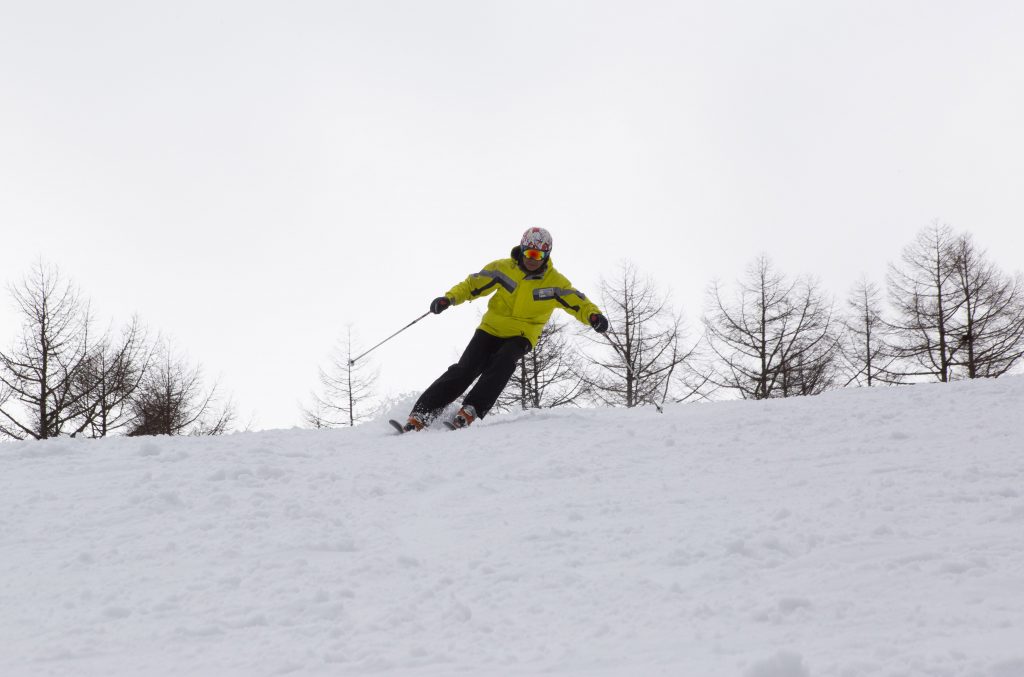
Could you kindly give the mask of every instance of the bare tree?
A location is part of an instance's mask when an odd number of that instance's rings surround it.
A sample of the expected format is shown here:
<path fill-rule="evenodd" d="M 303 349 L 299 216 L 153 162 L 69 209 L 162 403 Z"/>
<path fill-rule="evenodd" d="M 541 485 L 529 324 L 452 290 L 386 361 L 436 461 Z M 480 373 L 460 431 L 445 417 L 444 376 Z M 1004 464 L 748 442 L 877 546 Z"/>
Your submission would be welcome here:
<path fill-rule="evenodd" d="M 721 286 L 716 281 L 709 291 L 710 307 L 704 318 L 708 343 L 714 360 L 711 381 L 719 387 L 735 390 L 745 399 L 764 399 L 772 397 L 815 394 L 833 386 L 836 339 L 832 331 L 832 305 L 818 290 L 814 282 L 803 277 L 791 282 L 774 270 L 767 256 L 761 256 L 751 264 L 732 303 L 723 300 Z"/>
<path fill-rule="evenodd" d="M 9 395 L 8 401 L 0 407 L 0 433 L 19 439 L 43 439 L 79 432 L 90 392 L 80 387 L 82 373 L 91 358 L 88 333 L 90 321 L 87 304 L 83 303 L 77 290 L 70 283 L 63 280 L 56 268 L 40 262 L 35 265 L 18 286 L 11 287 L 11 293 L 23 320 L 22 333 L 11 352 L 0 352 L 0 382 Z M 20 412 L 11 407 L 12 399 L 23 406 Z"/>
<path fill-rule="evenodd" d="M 567 338 L 565 325 L 557 322 L 550 322 L 543 330 L 535 347 L 520 360 L 519 367 L 496 402 L 496 406 L 504 409 L 517 407 L 524 410 L 534 408 L 547 408 L 575 404 L 587 395 L 589 390 L 586 379 L 582 375 L 584 371 L 583 359 Z"/>
<path fill-rule="evenodd" d="M 975 245 L 971 236 L 966 234 L 958 237 L 951 248 L 953 280 L 960 303 L 959 310 L 950 323 L 950 341 L 955 347 L 950 350 L 950 360 L 960 374 L 968 378 L 997 377 L 1007 372 L 1024 356 L 1024 279 L 1019 273 L 1013 277 L 1003 274 Z"/>
<path fill-rule="evenodd" d="M 186 360 L 176 355 L 168 342 L 164 342 L 157 350 L 158 357 L 146 371 L 140 386 L 130 399 L 131 423 L 128 430 L 128 436 L 157 435 L 219 435 L 228 431 L 234 418 L 234 405 L 229 401 L 222 407 L 217 407 L 218 386 L 205 390 L 200 366 L 189 366 Z"/>
<path fill-rule="evenodd" d="M 308 425 L 315 428 L 337 427 L 346 425 L 352 426 L 373 416 L 376 412 L 374 393 L 378 372 L 363 361 L 352 363 L 352 357 L 358 354 L 358 348 L 353 337 L 352 327 L 348 326 L 344 345 L 334 349 L 328 369 L 319 369 L 321 392 L 312 394 L 312 407 L 302 409 L 303 418 Z"/>
<path fill-rule="evenodd" d="M 5 382 L 0 381 L 0 409 L 2 409 L 3 405 L 11 398 L 12 392 Z M 0 421 L 0 438 L 6 435 L 6 430 L 5 432 Z"/>
<path fill-rule="evenodd" d="M 137 317 L 133 317 L 130 324 L 123 330 L 120 340 L 116 342 L 105 336 L 100 344 L 90 352 L 90 356 L 80 375 L 80 388 L 87 393 L 85 400 L 87 404 L 83 416 L 91 437 L 104 437 L 133 424 L 131 401 L 141 385 L 153 360 L 153 350 L 147 343 L 144 332 Z"/>
<path fill-rule="evenodd" d="M 327 412 L 322 401 L 314 394 L 312 403 L 310 407 L 300 406 L 303 420 L 310 428 L 319 429 L 335 427 L 328 418 Z"/>
<path fill-rule="evenodd" d="M 889 325 L 885 322 L 882 311 L 883 303 L 882 293 L 877 285 L 863 277 L 854 286 L 847 300 L 847 313 L 843 322 L 840 355 L 846 380 L 844 386 L 854 385 L 870 387 L 881 384 L 899 383 L 900 377 L 891 372 L 895 361 L 889 341 Z"/>
<path fill-rule="evenodd" d="M 782 397 L 815 395 L 837 387 L 839 377 L 838 352 L 839 340 L 831 331 L 831 308 L 818 307 L 807 311 L 809 317 L 816 317 L 814 321 L 821 323 L 816 326 L 806 325 L 802 336 L 793 341 L 789 350 L 783 354 L 778 385 Z M 815 302 L 820 301 L 820 297 L 813 297 L 809 295 L 803 298 L 803 303 L 813 298 Z M 811 288 L 812 295 L 817 293 Z"/>
<path fill-rule="evenodd" d="M 633 407 L 647 403 L 657 404 L 668 396 L 674 371 L 689 360 L 694 348 L 685 349 L 682 345 L 684 334 L 682 317 L 671 309 L 667 296 L 661 294 L 650 279 L 640 277 L 633 263 L 623 262 L 617 277 L 611 280 L 603 279 L 600 284 L 604 309 L 608 315 L 609 329 L 602 338 L 585 334 L 586 339 L 601 349 L 590 360 L 593 369 L 584 377 L 596 400 L 607 405 Z"/>
<path fill-rule="evenodd" d="M 958 347 L 958 341 L 951 331 L 954 319 L 965 302 L 963 292 L 956 286 L 955 249 L 956 238 L 948 225 L 934 222 L 919 233 L 914 241 L 903 250 L 900 265 L 890 265 L 888 280 L 890 301 L 897 314 L 891 325 L 895 337 L 894 352 L 902 364 L 896 372 L 902 377 L 930 377 L 945 383 L 953 378 L 954 354 Z"/>

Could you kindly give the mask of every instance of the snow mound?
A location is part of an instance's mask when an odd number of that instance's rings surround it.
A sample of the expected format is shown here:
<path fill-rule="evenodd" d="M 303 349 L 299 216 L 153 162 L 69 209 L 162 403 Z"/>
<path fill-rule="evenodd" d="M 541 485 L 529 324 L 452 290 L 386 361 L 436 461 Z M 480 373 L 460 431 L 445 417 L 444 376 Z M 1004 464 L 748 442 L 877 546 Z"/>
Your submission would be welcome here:
<path fill-rule="evenodd" d="M 0 675 L 26 675 L 496 675 L 806 677 L 901 675 L 1023 676 L 1024 560 L 1024 378 L 989 381 L 839 392 L 803 399 L 668 406 L 662 415 L 653 410 L 557 410 L 492 416 L 463 431 L 394 435 L 384 418 L 350 430 L 288 430 L 205 438 L 74 440 L 0 444 Z"/>

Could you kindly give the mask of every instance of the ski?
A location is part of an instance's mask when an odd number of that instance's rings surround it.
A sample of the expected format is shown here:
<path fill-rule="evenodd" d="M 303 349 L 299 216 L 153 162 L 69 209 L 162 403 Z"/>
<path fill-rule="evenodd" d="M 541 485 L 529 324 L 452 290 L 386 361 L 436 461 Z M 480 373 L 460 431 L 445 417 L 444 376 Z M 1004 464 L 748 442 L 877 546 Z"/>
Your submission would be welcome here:
<path fill-rule="evenodd" d="M 398 434 L 404 434 L 406 431 L 403 424 L 393 419 L 389 419 L 388 423 L 396 430 Z M 447 429 L 452 431 L 461 429 L 455 425 L 453 421 L 446 420 L 442 422 Z"/>

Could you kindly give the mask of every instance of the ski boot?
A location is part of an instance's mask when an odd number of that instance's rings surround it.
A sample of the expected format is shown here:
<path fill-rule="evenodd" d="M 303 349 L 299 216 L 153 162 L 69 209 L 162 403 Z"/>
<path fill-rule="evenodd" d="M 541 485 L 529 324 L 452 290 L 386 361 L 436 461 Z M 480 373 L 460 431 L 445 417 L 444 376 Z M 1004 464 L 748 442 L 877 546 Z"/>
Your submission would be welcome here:
<path fill-rule="evenodd" d="M 472 405 L 464 405 L 456 414 L 452 422 L 453 428 L 457 429 L 469 426 L 477 417 L 477 413 L 475 409 Z"/>
<path fill-rule="evenodd" d="M 403 432 L 417 432 L 422 430 L 427 426 L 419 415 L 415 414 L 411 414 L 403 428 Z"/>

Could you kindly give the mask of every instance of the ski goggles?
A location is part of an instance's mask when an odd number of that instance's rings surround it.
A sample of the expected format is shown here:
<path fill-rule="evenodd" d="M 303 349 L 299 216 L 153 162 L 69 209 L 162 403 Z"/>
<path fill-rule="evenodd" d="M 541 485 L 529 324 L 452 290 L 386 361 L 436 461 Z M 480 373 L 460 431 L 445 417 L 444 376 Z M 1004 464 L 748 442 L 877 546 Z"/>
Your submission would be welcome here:
<path fill-rule="evenodd" d="M 548 252 L 537 249 L 526 249 L 522 251 L 522 255 L 526 258 L 538 261 L 542 261 L 548 256 Z"/>

